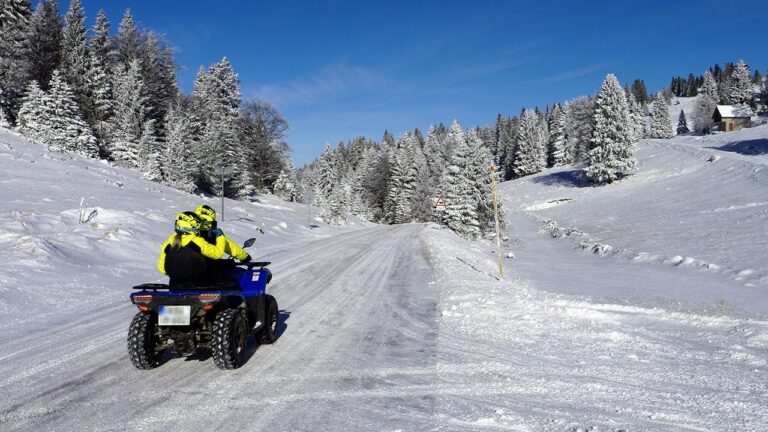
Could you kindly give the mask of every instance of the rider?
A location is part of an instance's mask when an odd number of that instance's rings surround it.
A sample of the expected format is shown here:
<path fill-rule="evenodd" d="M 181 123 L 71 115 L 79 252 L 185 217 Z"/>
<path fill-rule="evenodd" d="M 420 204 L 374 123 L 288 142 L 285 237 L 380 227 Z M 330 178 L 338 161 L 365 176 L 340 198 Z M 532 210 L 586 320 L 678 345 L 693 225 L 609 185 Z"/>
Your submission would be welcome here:
<path fill-rule="evenodd" d="M 177 214 L 175 224 L 175 232 L 163 243 L 158 263 L 158 268 L 161 273 L 169 275 L 171 285 L 184 284 L 203 280 L 209 269 L 209 264 L 217 261 L 225 254 L 225 243 L 223 239 L 212 244 L 206 241 L 200 234 L 201 219 L 193 212 L 189 211 Z"/>
<path fill-rule="evenodd" d="M 203 204 L 198 206 L 194 212 L 201 220 L 200 235 L 209 243 L 214 244 L 218 244 L 218 242 L 223 241 L 224 247 L 224 252 L 243 262 L 250 262 L 251 256 L 234 242 L 225 236 L 221 229 L 217 227 L 216 217 L 216 213 L 214 209 L 207 205 Z"/>

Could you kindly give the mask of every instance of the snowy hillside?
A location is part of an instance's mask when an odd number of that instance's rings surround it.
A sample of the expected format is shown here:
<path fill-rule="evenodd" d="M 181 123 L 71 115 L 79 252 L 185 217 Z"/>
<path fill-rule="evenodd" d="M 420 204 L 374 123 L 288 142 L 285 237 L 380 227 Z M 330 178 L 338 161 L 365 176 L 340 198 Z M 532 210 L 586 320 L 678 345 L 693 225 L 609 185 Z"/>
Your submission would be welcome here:
<path fill-rule="evenodd" d="M 764 430 L 768 416 L 768 321 L 766 317 L 766 270 L 761 236 L 766 225 L 761 188 L 761 167 L 767 126 L 737 134 L 642 142 L 638 149 L 639 169 L 633 177 L 603 188 L 582 187 L 570 169 L 552 170 L 501 185 L 509 216 L 505 281 L 497 279 L 494 245 L 486 241 L 470 242 L 435 224 L 326 226 L 314 218 L 315 229 L 307 227 L 306 207 L 264 197 L 254 204 L 228 201 L 223 229 L 238 241 L 254 235 L 256 225 L 265 229 L 252 254 L 270 260 L 275 277 L 269 288 L 280 302 L 281 334 L 276 344 L 249 349 L 244 367 L 227 372 L 216 369 L 210 356 L 169 357 L 157 370 L 135 370 L 126 354 L 126 329 L 135 310 L 126 297 L 134 283 L 162 280 L 154 268 L 159 244 L 169 233 L 174 213 L 205 202 L 218 207 L 218 200 L 182 194 L 101 162 L 50 151 L 0 130 L 0 249 L 6 264 L 0 271 L 0 395 L 0 430 L 100 431 L 105 430 L 365 430 L 516 431 Z M 79 223 L 81 197 L 85 197 L 85 223 Z M 568 232 L 567 241 L 550 239 Z"/>
<path fill-rule="evenodd" d="M 502 184 L 500 188 L 511 214 L 512 226 L 536 224 L 553 237 L 566 237 L 575 247 L 597 255 L 619 259 L 641 265 L 661 265 L 684 271 L 702 271 L 710 278 L 724 279 L 713 286 L 665 287 L 652 295 L 667 295 L 689 300 L 721 301 L 742 308 L 763 313 L 768 310 L 768 262 L 765 258 L 768 247 L 768 179 L 768 126 L 764 125 L 731 133 L 708 136 L 682 136 L 667 140 L 643 140 L 636 146 L 637 170 L 630 177 L 608 187 L 591 187 L 582 182 L 577 170 L 572 167 L 549 170 L 533 176 Z"/>

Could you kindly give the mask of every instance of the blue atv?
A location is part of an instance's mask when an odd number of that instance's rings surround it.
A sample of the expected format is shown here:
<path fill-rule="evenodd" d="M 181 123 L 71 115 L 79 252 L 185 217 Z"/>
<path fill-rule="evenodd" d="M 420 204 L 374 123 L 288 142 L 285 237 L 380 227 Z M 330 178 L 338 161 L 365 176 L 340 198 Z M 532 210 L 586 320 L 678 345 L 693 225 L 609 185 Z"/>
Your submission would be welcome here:
<path fill-rule="evenodd" d="M 159 366 L 167 350 L 186 355 L 192 354 L 201 348 L 211 350 L 215 365 L 221 369 L 236 369 L 244 364 L 248 335 L 254 334 L 258 343 L 269 344 L 276 342 L 279 316 L 277 303 L 274 297 L 266 293 L 266 287 L 273 277 L 267 262 L 236 263 L 232 260 L 229 275 L 234 281 L 190 288 L 175 289 L 165 284 L 145 284 L 133 287 L 136 291 L 129 296 L 131 300 L 141 311 L 134 316 L 129 328 L 127 341 L 129 357 L 137 369 L 151 369 Z M 245 242 L 244 247 L 252 246 L 254 238 Z"/>

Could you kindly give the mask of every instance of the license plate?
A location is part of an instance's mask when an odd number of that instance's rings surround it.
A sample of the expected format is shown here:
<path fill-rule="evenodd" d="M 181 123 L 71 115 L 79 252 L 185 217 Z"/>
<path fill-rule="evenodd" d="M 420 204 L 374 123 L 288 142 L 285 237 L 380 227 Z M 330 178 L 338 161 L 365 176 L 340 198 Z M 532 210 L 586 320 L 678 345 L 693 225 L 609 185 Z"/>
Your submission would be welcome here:
<path fill-rule="evenodd" d="M 185 326 L 190 324 L 191 306 L 159 306 L 158 325 L 163 326 Z"/>

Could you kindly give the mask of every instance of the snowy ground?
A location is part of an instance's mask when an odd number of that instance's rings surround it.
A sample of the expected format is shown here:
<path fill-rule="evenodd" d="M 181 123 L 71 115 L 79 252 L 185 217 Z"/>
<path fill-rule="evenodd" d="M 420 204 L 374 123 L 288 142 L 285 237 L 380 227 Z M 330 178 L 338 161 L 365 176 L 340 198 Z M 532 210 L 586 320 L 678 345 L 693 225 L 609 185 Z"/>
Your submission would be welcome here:
<path fill-rule="evenodd" d="M 250 351 L 247 363 L 236 371 L 218 371 L 209 357 L 174 358 L 152 372 L 133 369 L 125 350 L 126 329 L 135 309 L 126 299 L 132 284 L 160 280 L 155 267 L 158 246 L 168 234 L 174 214 L 203 202 L 218 206 L 218 201 L 186 195 L 137 178 L 136 173 L 53 152 L 0 130 L 0 251 L 6 263 L 0 278 L 0 430 L 342 430 L 691 431 L 768 430 L 768 266 L 765 262 L 767 194 L 763 178 L 768 126 L 726 135 L 643 142 L 638 147 L 639 170 L 633 176 L 607 188 L 582 187 L 570 167 L 500 185 L 510 214 L 505 246 L 507 279 L 498 281 L 492 243 L 468 243 L 435 225 L 329 227 L 314 219 L 315 229 L 307 226 L 306 208 L 265 197 L 256 203 L 228 202 L 225 231 L 239 241 L 254 235 L 254 224 L 265 226 L 253 256 L 273 261 L 274 280 L 270 288 L 279 301 L 283 322 L 279 342 Z M 98 211 L 88 223 L 78 224 L 80 196 L 87 198 L 86 216 Z"/>

